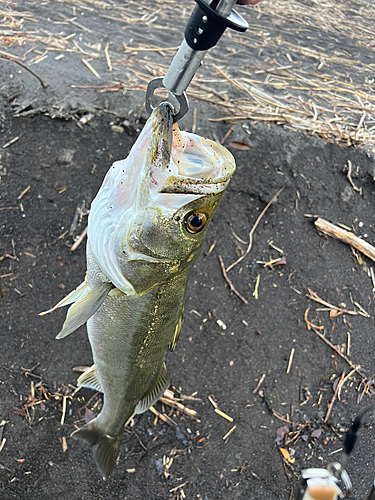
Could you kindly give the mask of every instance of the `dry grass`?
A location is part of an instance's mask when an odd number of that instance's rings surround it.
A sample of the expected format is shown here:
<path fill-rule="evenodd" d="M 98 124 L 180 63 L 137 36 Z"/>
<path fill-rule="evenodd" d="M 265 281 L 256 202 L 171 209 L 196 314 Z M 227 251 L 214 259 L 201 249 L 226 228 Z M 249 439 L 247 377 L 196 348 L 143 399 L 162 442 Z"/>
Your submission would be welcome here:
<path fill-rule="evenodd" d="M 317 134 L 337 143 L 373 146 L 375 130 L 374 60 L 375 42 L 375 4 L 369 1 L 355 0 L 266 0 L 254 8 L 241 8 L 251 25 L 245 34 L 228 32 L 220 42 L 219 48 L 212 50 L 206 59 L 205 69 L 199 71 L 188 91 L 190 99 L 211 102 L 219 107 L 218 119 L 232 121 L 242 119 L 280 124 L 289 129 Z M 103 77 L 100 92 L 131 89 L 144 91 L 151 77 L 163 75 L 181 39 L 193 2 L 182 9 L 178 0 L 129 1 L 63 0 L 54 3 L 53 17 L 46 22 L 41 9 L 28 6 L 30 10 L 24 12 L 14 1 L 0 0 L 1 53 L 20 58 L 20 51 L 11 53 L 13 48 L 22 47 L 21 60 L 28 65 L 37 64 L 48 56 L 52 59 L 63 52 L 65 58 L 77 54 L 81 59 L 110 61 L 114 71 Z M 111 23 L 111 28 L 122 30 L 124 43 L 105 44 L 97 42 L 99 22 Z"/>

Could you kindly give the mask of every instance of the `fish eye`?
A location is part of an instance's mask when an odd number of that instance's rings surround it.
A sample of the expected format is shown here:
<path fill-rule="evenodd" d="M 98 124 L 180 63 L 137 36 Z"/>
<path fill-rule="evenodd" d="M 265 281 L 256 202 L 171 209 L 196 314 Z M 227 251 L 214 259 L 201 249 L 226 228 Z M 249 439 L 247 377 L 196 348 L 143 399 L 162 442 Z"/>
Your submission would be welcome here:
<path fill-rule="evenodd" d="M 200 232 L 204 227 L 207 221 L 207 218 L 205 214 L 199 213 L 194 213 L 190 215 L 189 215 L 187 219 L 186 220 L 186 227 L 187 231 L 194 234 Z"/>

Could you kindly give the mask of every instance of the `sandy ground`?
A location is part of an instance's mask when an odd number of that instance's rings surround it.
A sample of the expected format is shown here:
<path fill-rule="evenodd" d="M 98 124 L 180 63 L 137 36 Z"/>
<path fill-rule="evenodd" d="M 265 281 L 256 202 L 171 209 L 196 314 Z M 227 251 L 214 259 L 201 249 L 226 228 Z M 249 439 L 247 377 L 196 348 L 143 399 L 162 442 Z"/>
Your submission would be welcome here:
<path fill-rule="evenodd" d="M 85 241 L 73 253 L 70 247 L 86 226 L 86 214 L 74 222 L 78 207 L 85 214 L 112 162 L 125 157 L 145 120 L 141 79 L 124 78 L 134 69 L 144 72 L 139 53 L 129 54 L 122 81 L 134 86 L 132 90 L 98 93 L 98 89 L 72 89 L 70 85 L 115 85 L 121 66 L 114 77 L 104 56 L 93 60 L 102 82 L 81 62 L 86 54 L 60 51 L 37 64 L 28 65 L 49 85 L 44 90 L 34 76 L 10 61 L 2 60 L 0 163 L 0 344 L 0 498 L 61 499 L 252 498 L 291 499 L 303 467 L 325 467 L 337 457 L 352 417 L 373 400 L 375 364 L 372 351 L 374 322 L 373 283 L 369 275 L 372 261 L 355 253 L 345 244 L 319 234 L 313 224 L 317 216 L 344 226 L 375 245 L 373 206 L 374 191 L 370 100 L 363 102 L 356 121 L 346 116 L 343 139 L 336 132 L 320 136 L 310 134 L 314 110 L 306 127 L 296 131 L 296 120 L 279 119 L 286 128 L 266 125 L 272 109 L 261 103 L 264 120 L 210 121 L 238 111 L 235 100 L 244 98 L 237 86 L 227 90 L 231 105 L 226 109 L 206 103 L 194 86 L 192 109 L 183 126 L 220 141 L 233 128 L 225 143 L 237 159 L 237 170 L 213 222 L 188 286 L 185 323 L 176 351 L 166 357 L 175 397 L 194 394 L 197 399 L 180 401 L 198 413 L 198 421 L 157 402 L 155 409 L 170 416 L 178 427 L 157 421 L 150 411 L 142 416 L 125 433 L 118 465 L 109 484 L 101 480 L 88 447 L 69 438 L 76 425 L 100 409 L 101 396 L 85 389 L 73 395 L 77 376 L 71 368 L 92 363 L 85 327 L 63 340 L 54 339 L 64 319 L 64 310 L 43 318 L 36 316 L 80 283 L 85 275 Z M 113 62 L 121 37 L 144 36 L 145 20 L 122 23 L 96 16 L 89 9 L 102 9 L 101 14 L 116 17 L 105 2 L 49 2 L 39 5 L 2 1 L 3 10 L 31 11 L 34 22 L 25 17 L 28 26 L 69 36 L 68 28 L 76 31 L 79 48 L 101 39 L 102 49 L 111 41 Z M 354 485 L 353 498 L 365 498 L 374 477 L 374 429 L 368 417 L 348 469 Z M 302 5 L 295 2 L 295 15 L 284 38 L 280 25 L 269 38 L 286 40 L 296 26 L 296 48 L 304 29 L 314 33 L 331 54 L 340 49 L 328 45 L 341 39 L 338 24 L 320 26 L 298 10 Z M 246 251 L 250 233 L 263 209 L 281 187 L 283 191 L 262 217 L 254 233 L 251 251 L 227 276 L 247 303 L 231 292 L 221 270 L 219 255 L 227 267 Z M 0 50 L 18 56 L 37 45 L 27 57 L 44 57 L 40 39 L 4 45 Z M 253 10 L 251 21 L 268 27 L 275 25 L 284 2 L 266 7 L 264 11 Z M 356 58 L 371 67 L 369 47 L 351 38 Z M 339 314 L 308 297 L 309 289 L 330 304 L 356 314 Z M 341 64 L 341 72 L 348 72 L 360 92 L 369 82 Z M 209 397 L 232 419 L 232 423 L 215 413 Z M 348 375 L 326 418 L 339 379 Z M 263 51 L 277 51 L 262 32 Z M 264 263 L 283 257 L 286 263 L 272 269 Z M 351 362 L 351 365 L 318 336 L 319 332 Z M 235 53 L 228 63 L 233 75 L 238 67 Z M 348 159 L 351 164 L 355 191 L 347 178 Z M 287 449 L 293 463 L 282 458 L 279 448 Z M 61 18 L 60 14 L 87 28 L 91 33 Z M 207 84 L 225 91 L 225 81 Z M 168 62 L 169 51 L 154 60 Z M 369 8 L 362 1 L 347 7 Z M 158 44 L 157 26 L 149 27 Z M 364 147 L 345 146 L 352 131 L 351 142 Z M 319 97 L 310 90 L 306 95 L 313 101 Z M 316 71 L 316 58 L 312 58 L 310 72 Z M 258 57 L 258 45 L 247 57 Z M 308 331 L 306 319 L 318 327 Z M 173 43 L 182 37 L 177 27 Z M 367 114 L 358 127 L 364 108 Z M 328 9 L 318 1 L 322 13 Z M 17 25 L 5 29 L 18 31 Z"/>

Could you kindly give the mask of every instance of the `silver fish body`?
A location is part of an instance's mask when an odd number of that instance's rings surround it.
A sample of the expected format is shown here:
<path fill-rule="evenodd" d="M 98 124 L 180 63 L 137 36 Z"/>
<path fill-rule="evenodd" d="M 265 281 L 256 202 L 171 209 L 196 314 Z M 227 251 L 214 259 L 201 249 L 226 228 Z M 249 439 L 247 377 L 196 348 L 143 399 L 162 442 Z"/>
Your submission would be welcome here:
<path fill-rule="evenodd" d="M 167 349 L 174 350 L 182 326 L 185 291 L 191 269 L 201 250 L 210 220 L 235 169 L 234 159 L 224 147 L 195 135 L 179 131 L 177 124 L 173 124 L 173 114 L 169 103 L 162 103 L 152 114 L 126 160 L 115 163 L 110 169 L 92 205 L 89 218 L 87 252 L 87 274 L 84 282 L 50 311 L 73 302 L 58 338 L 64 337 L 86 322 L 95 364 L 78 378 L 79 385 L 99 390 L 104 393 L 104 404 L 99 416 L 71 435 L 83 439 L 92 445 L 94 459 L 105 480 L 110 476 L 117 458 L 125 424 L 132 414 L 145 412 L 164 392 L 170 384 L 164 361 Z"/>

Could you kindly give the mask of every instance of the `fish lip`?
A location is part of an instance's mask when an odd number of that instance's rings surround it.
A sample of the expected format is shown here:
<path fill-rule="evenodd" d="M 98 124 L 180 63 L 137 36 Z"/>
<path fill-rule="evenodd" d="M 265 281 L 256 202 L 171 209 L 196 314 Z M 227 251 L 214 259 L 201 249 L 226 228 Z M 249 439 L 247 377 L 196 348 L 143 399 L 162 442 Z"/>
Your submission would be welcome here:
<path fill-rule="evenodd" d="M 173 134 L 173 130 L 172 129 L 174 121 L 174 109 L 172 105 L 168 102 L 163 102 L 156 108 L 155 108 L 153 113 L 154 117 L 154 122 L 150 142 L 150 147 L 159 150 L 161 146 L 162 148 L 165 141 L 168 148 L 168 153 L 171 154 Z"/>
<path fill-rule="evenodd" d="M 214 182 L 204 181 L 199 182 L 195 179 L 184 178 L 180 178 L 171 176 L 168 183 L 166 182 L 158 191 L 159 194 L 174 194 L 197 195 L 212 195 L 217 194 L 225 190 L 229 182 L 230 178 L 223 181 Z"/>
<path fill-rule="evenodd" d="M 215 151 L 211 157 L 206 157 L 204 152 L 216 147 L 213 142 L 196 136 L 189 138 L 189 134 L 179 131 L 178 123 L 174 123 L 174 107 L 167 101 L 159 104 L 154 110 L 152 116 L 152 126 L 151 135 L 148 147 L 148 161 L 149 169 L 146 175 L 154 185 L 158 185 L 157 194 L 174 194 L 197 195 L 213 194 L 225 190 L 230 178 L 234 171 L 229 172 L 226 168 L 221 172 L 215 165 L 214 157 L 223 157 L 223 151 Z M 186 172 L 180 170 L 180 155 L 185 155 L 184 150 L 189 153 L 189 149 L 203 150 L 202 157 L 203 161 L 207 160 L 206 167 L 210 166 L 212 173 L 216 170 L 218 175 L 212 179 L 210 172 L 203 172 L 197 176 L 192 177 Z M 172 165 L 178 170 L 172 173 L 171 166 Z M 204 145 L 207 141 L 213 143 Z M 225 156 L 230 154 L 225 150 Z M 228 163 L 226 158 L 223 165 Z"/>
<path fill-rule="evenodd" d="M 173 117 L 175 113 L 175 111 L 173 105 L 167 101 L 165 101 L 161 103 L 156 107 L 155 106 L 153 113 L 157 119 L 165 119 L 172 120 L 173 123 Z"/>

